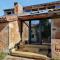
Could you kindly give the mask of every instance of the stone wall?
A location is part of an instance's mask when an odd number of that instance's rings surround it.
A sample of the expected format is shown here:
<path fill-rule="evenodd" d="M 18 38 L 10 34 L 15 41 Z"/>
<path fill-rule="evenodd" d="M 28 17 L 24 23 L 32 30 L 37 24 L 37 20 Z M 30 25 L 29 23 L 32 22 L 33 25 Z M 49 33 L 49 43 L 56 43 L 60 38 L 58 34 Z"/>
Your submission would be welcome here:
<path fill-rule="evenodd" d="M 52 35 L 52 39 L 60 39 L 60 18 L 56 18 L 58 19 L 53 19 L 52 22 L 52 27 L 51 25 L 52 30 L 51 31 Z"/>
<path fill-rule="evenodd" d="M 8 39 L 9 41 L 8 34 L 8 23 L 0 23 L 0 51 L 4 51 L 7 52 L 8 50 Z"/>
<path fill-rule="evenodd" d="M 52 58 L 57 59 L 59 59 L 60 60 L 60 18 L 56 18 L 58 19 L 53 19 L 52 21 L 51 30 L 52 28 L 51 33 L 52 38 L 51 41 L 51 46 L 52 54 Z"/>
<path fill-rule="evenodd" d="M 29 28 L 24 22 L 23 24 L 23 28 L 22 39 L 23 41 L 28 40 L 29 40 Z"/>
<path fill-rule="evenodd" d="M 13 46 L 21 40 L 20 38 L 20 34 L 19 29 L 18 21 L 12 21 L 14 22 L 10 22 L 9 25 L 9 49 L 13 47 L 15 47 Z"/>
<path fill-rule="evenodd" d="M 52 58 L 57 59 L 55 60 L 60 60 L 60 39 L 52 39 L 52 44 L 51 42 L 52 47 L 51 45 L 52 53 Z"/>
<path fill-rule="evenodd" d="M 19 15 L 23 13 L 23 6 L 19 5 L 21 4 L 15 3 L 14 4 L 14 14 Z"/>
<path fill-rule="evenodd" d="M 9 51 L 9 49 L 14 47 L 16 43 L 18 43 L 21 39 L 21 33 L 20 35 L 21 29 L 21 25 L 20 21 L 16 20 L 14 21 L 12 21 L 7 23 L 5 22 L 6 23 L 1 22 L 0 25 L 0 51 L 5 51 L 3 52 L 7 51 L 5 52 Z M 23 23 L 23 27 L 22 38 L 23 42 L 24 40 L 28 40 L 28 35 L 29 37 L 28 33 L 29 34 L 27 25 Z"/>

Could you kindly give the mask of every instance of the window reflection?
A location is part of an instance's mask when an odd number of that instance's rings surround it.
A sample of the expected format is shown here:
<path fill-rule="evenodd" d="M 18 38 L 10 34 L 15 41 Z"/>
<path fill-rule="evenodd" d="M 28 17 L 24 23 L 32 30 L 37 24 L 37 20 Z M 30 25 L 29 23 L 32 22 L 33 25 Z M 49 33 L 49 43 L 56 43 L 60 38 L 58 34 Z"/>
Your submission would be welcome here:
<path fill-rule="evenodd" d="M 51 20 L 45 19 L 47 20 L 31 20 L 31 25 L 30 29 L 31 31 L 29 35 L 30 39 L 30 43 L 33 44 L 44 44 L 52 42 L 51 41 L 50 37 L 51 39 L 51 22 L 50 24 Z"/>

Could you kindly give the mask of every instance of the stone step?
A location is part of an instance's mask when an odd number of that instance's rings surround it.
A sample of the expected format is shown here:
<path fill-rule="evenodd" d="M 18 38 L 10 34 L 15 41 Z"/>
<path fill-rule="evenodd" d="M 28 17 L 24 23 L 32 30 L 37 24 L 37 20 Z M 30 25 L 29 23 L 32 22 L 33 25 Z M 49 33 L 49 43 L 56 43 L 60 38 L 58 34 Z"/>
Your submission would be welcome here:
<path fill-rule="evenodd" d="M 14 56 L 24 57 L 27 58 L 34 59 L 38 60 L 36 59 L 41 60 L 49 60 L 49 58 L 45 55 L 35 53 L 29 52 L 17 51 L 14 49 L 12 49 L 10 54 Z"/>

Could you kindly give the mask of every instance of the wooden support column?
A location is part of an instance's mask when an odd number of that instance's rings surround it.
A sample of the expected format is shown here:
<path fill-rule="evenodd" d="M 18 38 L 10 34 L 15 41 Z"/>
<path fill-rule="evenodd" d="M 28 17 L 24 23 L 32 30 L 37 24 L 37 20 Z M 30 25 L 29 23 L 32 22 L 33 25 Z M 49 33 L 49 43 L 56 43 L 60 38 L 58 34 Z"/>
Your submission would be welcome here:
<path fill-rule="evenodd" d="M 29 20 L 29 44 L 31 44 L 31 20 Z"/>
<path fill-rule="evenodd" d="M 21 40 L 22 42 L 22 38 L 23 26 L 23 22 L 21 20 L 21 31 L 20 32 Z"/>

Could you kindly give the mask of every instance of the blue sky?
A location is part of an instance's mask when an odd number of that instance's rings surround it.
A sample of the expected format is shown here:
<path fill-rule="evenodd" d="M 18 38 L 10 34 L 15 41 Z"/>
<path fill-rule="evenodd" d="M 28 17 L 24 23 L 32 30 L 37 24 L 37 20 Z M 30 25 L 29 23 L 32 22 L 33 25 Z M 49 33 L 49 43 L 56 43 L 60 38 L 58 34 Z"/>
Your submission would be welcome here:
<path fill-rule="evenodd" d="M 59 1 L 57 0 L 0 0 L 0 15 L 1 17 L 4 13 L 3 12 L 4 9 L 13 8 L 14 6 L 14 1 L 19 2 L 22 6 L 26 6 L 38 4 L 46 3 L 55 1 Z"/>

